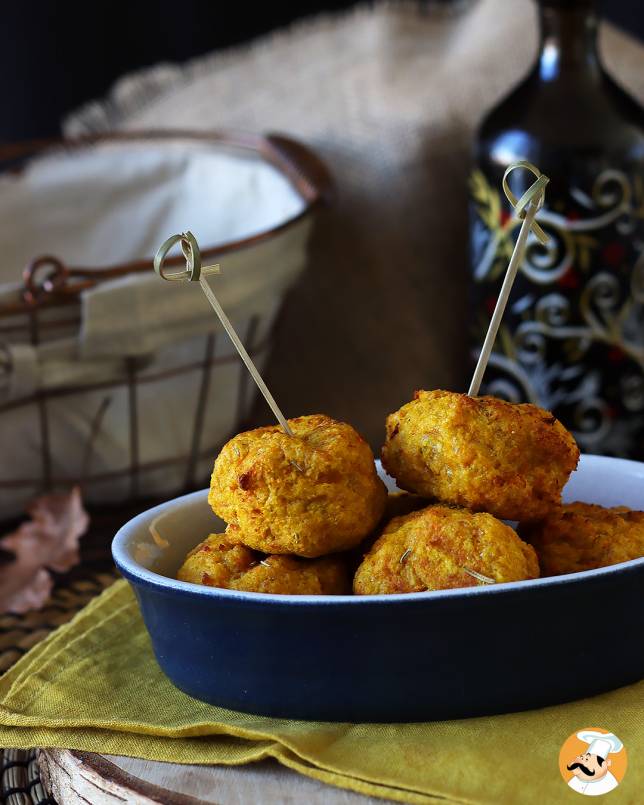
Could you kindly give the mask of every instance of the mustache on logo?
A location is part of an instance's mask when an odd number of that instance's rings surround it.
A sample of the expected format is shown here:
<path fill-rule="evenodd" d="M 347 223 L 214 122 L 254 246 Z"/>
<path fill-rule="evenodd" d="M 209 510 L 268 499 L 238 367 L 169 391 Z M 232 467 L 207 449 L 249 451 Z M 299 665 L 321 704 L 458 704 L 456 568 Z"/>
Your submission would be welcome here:
<path fill-rule="evenodd" d="M 595 771 L 591 770 L 580 762 L 575 762 L 570 765 L 566 767 L 570 772 L 578 768 L 582 770 L 586 775 L 591 776 L 595 776 Z"/>

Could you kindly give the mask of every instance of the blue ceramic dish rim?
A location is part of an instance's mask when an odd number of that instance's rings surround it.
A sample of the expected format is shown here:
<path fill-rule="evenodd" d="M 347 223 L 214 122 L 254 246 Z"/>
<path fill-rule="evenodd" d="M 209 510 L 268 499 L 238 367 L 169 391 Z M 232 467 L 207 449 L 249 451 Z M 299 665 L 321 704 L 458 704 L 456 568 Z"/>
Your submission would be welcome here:
<path fill-rule="evenodd" d="M 292 595 L 246 592 L 203 586 L 170 578 L 144 568 L 127 554 L 126 545 L 140 526 L 151 521 L 166 510 L 207 497 L 208 489 L 203 489 L 172 499 L 145 511 L 131 519 L 119 529 L 112 542 L 112 554 L 117 567 L 128 580 L 164 592 L 172 592 L 184 597 L 198 597 L 206 599 L 223 599 L 230 602 L 263 603 L 268 605 L 325 606 L 369 606 L 416 601 L 462 599 L 473 596 L 487 596 L 526 590 L 534 588 L 540 589 L 560 585 L 582 583 L 586 580 L 644 568 L 644 557 L 600 568 L 568 574 L 528 580 L 470 587 L 412 593 L 362 596 L 352 595 Z M 596 461 L 608 460 L 626 465 L 642 465 L 638 462 L 622 459 L 592 456 Z"/>

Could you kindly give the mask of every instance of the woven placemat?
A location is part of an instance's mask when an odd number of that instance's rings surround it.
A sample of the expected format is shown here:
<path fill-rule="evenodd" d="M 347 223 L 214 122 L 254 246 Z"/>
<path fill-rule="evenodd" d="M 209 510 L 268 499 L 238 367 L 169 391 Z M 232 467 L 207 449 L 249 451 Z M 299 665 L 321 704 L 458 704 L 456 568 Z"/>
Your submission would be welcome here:
<path fill-rule="evenodd" d="M 36 749 L 28 750 L 5 749 L 0 751 L 0 794 L 2 805 L 57 805 L 56 801 L 47 794 L 41 782 Z"/>
<path fill-rule="evenodd" d="M 117 578 L 115 572 L 101 572 L 59 583 L 43 608 L 23 614 L 7 613 L 0 615 L 0 674 L 6 672 L 20 657 L 57 627 L 67 622 L 83 607 Z"/>

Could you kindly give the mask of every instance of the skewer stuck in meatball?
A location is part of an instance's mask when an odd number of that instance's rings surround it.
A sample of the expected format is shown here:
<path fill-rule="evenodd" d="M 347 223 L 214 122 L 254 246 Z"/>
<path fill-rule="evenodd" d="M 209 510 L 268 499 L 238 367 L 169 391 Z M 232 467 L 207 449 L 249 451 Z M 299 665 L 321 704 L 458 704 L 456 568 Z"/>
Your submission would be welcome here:
<path fill-rule="evenodd" d="M 446 391 L 417 391 L 413 400 L 388 417 L 386 442 L 382 451 L 383 466 L 396 480 L 399 487 L 422 496 L 492 514 L 501 519 L 530 521 L 540 519 L 561 502 L 561 491 L 578 462 L 579 451 L 573 437 L 552 414 L 531 404 L 515 404 L 491 397 L 474 397 Z"/>
<path fill-rule="evenodd" d="M 215 462 L 211 480 L 209 502 L 215 513 L 228 523 L 227 536 L 230 541 L 239 542 L 264 553 L 291 554 L 311 558 L 355 547 L 377 525 L 383 514 L 387 497 L 386 488 L 376 473 L 373 454 L 368 444 L 351 426 L 321 414 L 288 420 L 294 436 L 289 436 L 278 426 L 265 427 L 239 434 L 225 445 Z"/>

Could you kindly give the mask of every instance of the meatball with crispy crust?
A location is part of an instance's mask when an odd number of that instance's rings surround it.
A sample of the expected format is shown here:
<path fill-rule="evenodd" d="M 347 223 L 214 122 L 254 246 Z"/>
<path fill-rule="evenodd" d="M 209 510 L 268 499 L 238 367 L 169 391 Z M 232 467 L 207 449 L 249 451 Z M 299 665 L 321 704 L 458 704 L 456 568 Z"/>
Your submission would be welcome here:
<path fill-rule="evenodd" d="M 579 451 L 573 437 L 552 414 L 531 404 L 514 404 L 491 397 L 474 397 L 446 391 L 417 391 L 413 400 L 388 417 L 386 442 L 382 451 L 383 466 L 396 480 L 399 487 L 422 496 L 492 514 L 502 519 L 517 520 L 539 520 L 561 502 L 561 491 L 578 462 Z"/>
<path fill-rule="evenodd" d="M 355 547 L 376 525 L 382 516 L 387 496 L 385 486 L 376 473 L 373 454 L 368 444 L 351 426 L 321 414 L 288 420 L 294 436 L 289 436 L 278 426 L 264 427 L 237 435 L 225 445 L 215 463 L 210 485 L 209 502 L 215 513 L 228 523 L 227 535 L 230 541 L 239 542 L 266 553 L 293 554 L 311 558 Z"/>
<path fill-rule="evenodd" d="M 203 585 L 250 592 L 297 595 L 331 595 L 350 594 L 351 588 L 348 567 L 342 556 L 333 556 L 312 560 L 280 555 L 264 555 L 239 544 L 230 543 L 223 534 L 212 534 L 190 552 L 176 575 L 179 580 Z"/>
<path fill-rule="evenodd" d="M 235 583 L 233 589 L 258 592 L 297 595 L 340 595 L 351 594 L 351 579 L 346 563 L 342 557 L 336 555 L 315 559 L 306 559 L 285 555 L 270 555 L 249 571 Z"/>
<path fill-rule="evenodd" d="M 243 575 L 259 561 L 255 552 L 242 545 L 230 543 L 226 538 L 225 534 L 210 534 L 205 540 L 200 543 L 188 553 L 184 562 L 177 573 L 177 580 L 216 587 L 229 588 L 231 581 Z"/>
<path fill-rule="evenodd" d="M 392 519 L 356 571 L 353 586 L 355 594 L 363 595 L 406 593 L 473 586 L 485 583 L 485 579 L 477 578 L 477 574 L 498 583 L 536 578 L 540 574 L 535 551 L 520 539 L 512 528 L 488 514 L 471 512 L 465 509 L 441 505 L 434 505 L 408 515 Z"/>
<path fill-rule="evenodd" d="M 542 574 L 546 576 L 566 574 L 615 564 L 644 556 L 644 512 L 630 510 L 625 507 L 605 508 L 598 505 L 578 502 L 562 506 L 554 510 L 542 521 L 535 523 L 519 524 L 520 535 L 534 546 L 538 556 Z"/>

